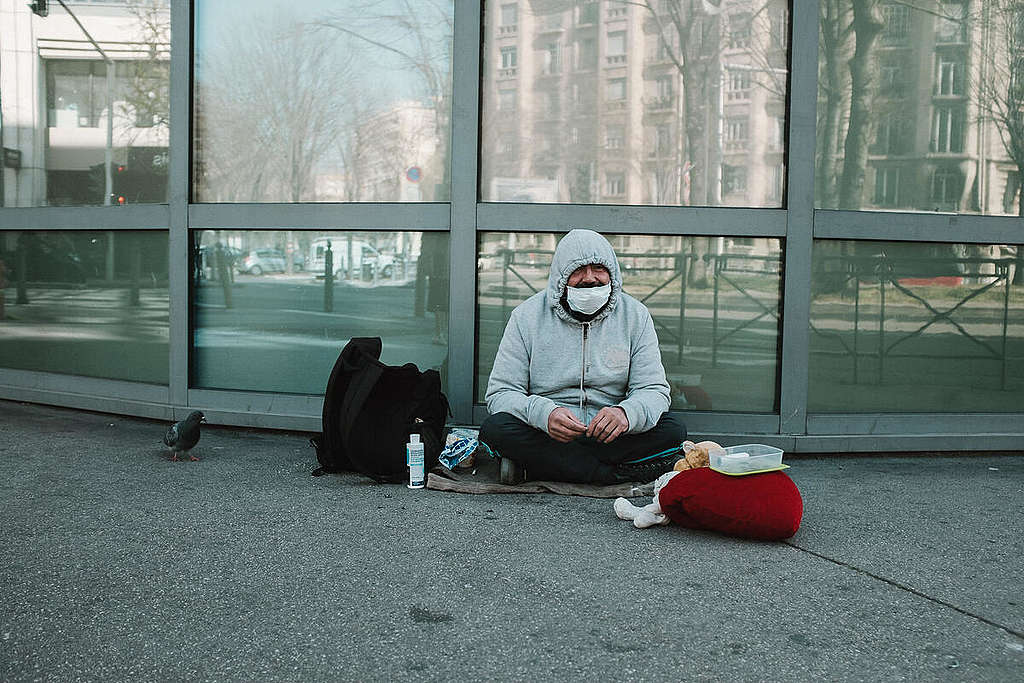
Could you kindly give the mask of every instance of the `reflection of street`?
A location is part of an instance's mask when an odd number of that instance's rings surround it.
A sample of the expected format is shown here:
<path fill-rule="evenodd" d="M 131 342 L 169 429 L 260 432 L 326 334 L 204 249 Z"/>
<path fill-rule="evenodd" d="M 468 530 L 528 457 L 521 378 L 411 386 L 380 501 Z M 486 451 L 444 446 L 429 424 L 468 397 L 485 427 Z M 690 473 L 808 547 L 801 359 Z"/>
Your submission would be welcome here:
<path fill-rule="evenodd" d="M 774 409 L 778 352 L 779 323 L 773 315 L 762 315 L 765 306 L 772 310 L 778 302 L 778 275 L 758 274 L 745 290 L 761 304 L 732 288 L 720 287 L 716 323 L 714 289 L 689 287 L 686 293 L 685 318 L 680 320 L 681 289 L 678 280 L 655 293 L 645 302 L 655 320 L 664 364 L 673 389 L 673 407 L 679 409 L 695 407 L 685 399 L 682 386 L 697 386 L 708 395 L 715 410 L 770 411 Z M 533 292 L 521 281 L 494 268 L 479 272 L 479 342 L 477 398 L 482 400 L 498 343 L 511 310 Z M 674 274 L 665 270 L 662 278 L 624 274 L 624 290 L 641 300 Z M 519 271 L 534 288 L 546 287 L 547 267 L 530 267 Z"/>
<path fill-rule="evenodd" d="M 17 304 L 14 288 L 6 288 L 5 318 L 0 321 L 0 366 L 13 369 L 32 370 L 164 384 L 168 382 L 168 295 L 166 289 L 143 289 L 139 291 L 139 305 L 131 305 L 132 291 L 127 288 L 47 288 L 30 286 L 27 291 L 28 304 Z"/>
<path fill-rule="evenodd" d="M 413 283 L 395 286 L 335 283 L 333 312 L 323 312 L 324 282 L 306 274 L 291 275 L 240 276 L 232 290 L 232 309 L 225 308 L 223 290 L 219 285 L 199 286 L 196 291 L 194 372 L 197 387 L 321 394 L 339 352 L 351 337 L 376 336 L 383 338 L 382 362 L 395 365 L 412 362 L 421 369 L 440 368 L 446 359 L 447 347 L 433 343 L 434 323 L 431 317 L 415 317 Z"/>

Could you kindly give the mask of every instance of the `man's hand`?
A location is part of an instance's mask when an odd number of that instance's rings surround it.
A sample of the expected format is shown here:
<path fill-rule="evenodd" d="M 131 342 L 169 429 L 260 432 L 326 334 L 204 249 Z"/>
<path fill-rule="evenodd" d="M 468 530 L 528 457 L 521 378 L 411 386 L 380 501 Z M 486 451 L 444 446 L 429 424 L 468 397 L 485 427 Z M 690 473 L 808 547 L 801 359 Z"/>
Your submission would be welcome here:
<path fill-rule="evenodd" d="M 548 423 L 548 434 L 555 440 L 563 443 L 567 443 L 579 437 L 587 430 L 586 426 L 576 418 L 570 410 L 564 407 L 558 407 L 549 414 Z"/>
<path fill-rule="evenodd" d="M 610 406 L 601 409 L 586 429 L 586 435 L 606 444 L 610 443 L 627 430 L 629 425 L 625 412 L 620 406 Z"/>

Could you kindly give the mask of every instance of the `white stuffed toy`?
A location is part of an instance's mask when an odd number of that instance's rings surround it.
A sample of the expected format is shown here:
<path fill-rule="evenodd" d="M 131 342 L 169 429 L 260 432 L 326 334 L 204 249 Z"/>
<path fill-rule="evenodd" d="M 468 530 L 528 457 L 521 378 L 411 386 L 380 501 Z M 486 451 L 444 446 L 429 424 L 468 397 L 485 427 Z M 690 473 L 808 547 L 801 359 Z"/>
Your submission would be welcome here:
<path fill-rule="evenodd" d="M 617 498 L 614 503 L 614 509 L 618 518 L 626 520 L 632 520 L 635 527 L 640 528 L 645 528 L 657 525 L 666 525 L 671 521 L 663 512 L 659 502 L 659 494 L 661 490 L 680 471 L 670 471 L 658 477 L 654 483 L 655 492 L 653 498 L 653 502 L 643 507 L 636 507 L 625 498 Z"/>

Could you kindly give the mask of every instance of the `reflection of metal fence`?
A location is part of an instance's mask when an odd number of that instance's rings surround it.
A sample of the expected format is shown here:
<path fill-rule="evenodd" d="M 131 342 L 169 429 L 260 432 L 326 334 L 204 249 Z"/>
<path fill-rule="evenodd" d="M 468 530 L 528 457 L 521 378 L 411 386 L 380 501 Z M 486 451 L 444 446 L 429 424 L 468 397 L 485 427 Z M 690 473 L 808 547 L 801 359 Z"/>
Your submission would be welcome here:
<path fill-rule="evenodd" d="M 822 258 L 820 262 L 826 271 L 842 273 L 844 290 L 853 287 L 854 299 L 852 345 L 845 340 L 840 332 L 823 331 L 812 322 L 811 330 L 821 336 L 838 342 L 846 354 L 852 358 L 854 384 L 860 381 L 860 361 L 862 357 L 878 358 L 877 383 L 882 384 L 887 359 L 902 358 L 960 360 L 995 360 L 1001 363 L 1000 389 L 1006 389 L 1007 369 L 1007 338 L 1012 259 L 1000 258 L 893 258 L 881 254 L 872 256 L 839 256 Z M 999 286 L 1002 287 L 1002 311 L 1000 343 L 998 349 L 970 332 L 952 318 L 952 314 L 972 300 Z M 924 334 L 926 330 L 941 321 L 949 322 L 960 335 L 985 351 L 983 355 L 908 353 L 893 353 L 898 347 Z M 920 305 L 928 315 L 920 327 L 902 334 L 885 330 L 887 294 L 893 289 Z M 871 352 L 860 349 L 861 286 L 868 283 L 879 290 L 877 347 Z M 954 305 L 943 310 L 909 287 L 920 284 L 961 285 L 966 277 L 979 279 L 979 286 L 954 299 Z M 828 268 L 829 263 L 837 264 L 838 268 Z"/>
<path fill-rule="evenodd" d="M 692 253 L 639 253 L 619 252 L 617 256 L 624 274 L 650 273 L 670 271 L 671 275 L 656 284 L 652 290 L 639 299 L 644 304 L 677 280 L 680 284 L 679 299 L 679 313 L 674 326 L 652 314 L 653 321 L 677 347 L 676 362 L 682 364 L 686 337 L 688 280 L 685 276 L 690 270 L 691 262 L 700 257 L 713 268 L 712 303 L 711 366 L 717 367 L 719 349 L 727 344 L 731 337 L 768 316 L 779 321 L 779 297 L 775 296 L 770 305 L 759 299 L 734 276 L 746 273 L 762 275 L 766 273 L 778 274 L 780 270 L 779 256 L 763 256 L 740 254 L 707 254 L 699 257 Z M 503 318 L 509 318 L 509 275 L 513 276 L 533 293 L 540 291 L 518 268 L 536 266 L 548 268 L 554 251 L 534 249 L 501 249 L 495 254 L 501 258 L 502 268 L 501 294 Z M 760 313 L 721 334 L 720 295 L 723 287 L 731 288 L 753 303 Z M 522 298 L 517 296 L 513 299 L 517 304 Z"/>

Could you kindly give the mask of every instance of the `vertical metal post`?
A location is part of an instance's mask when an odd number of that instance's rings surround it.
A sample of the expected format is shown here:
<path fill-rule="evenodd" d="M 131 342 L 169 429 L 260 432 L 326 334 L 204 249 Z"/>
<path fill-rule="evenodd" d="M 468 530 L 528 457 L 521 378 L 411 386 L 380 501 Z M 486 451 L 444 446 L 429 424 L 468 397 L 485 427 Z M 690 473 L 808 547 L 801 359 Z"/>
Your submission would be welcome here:
<path fill-rule="evenodd" d="M 677 264 L 680 274 L 680 291 L 679 314 L 677 362 L 681 367 L 684 358 L 685 342 L 685 324 L 687 293 L 687 288 L 690 254 L 685 252 L 680 247 L 680 252 L 677 258 Z"/>
<path fill-rule="evenodd" d="M 885 281 L 888 276 L 884 272 L 879 275 L 880 297 L 879 326 L 878 353 L 879 357 L 878 362 L 878 382 L 879 386 L 883 383 L 884 371 L 885 346 L 884 342 L 885 332 L 884 326 L 885 322 L 885 308 L 886 292 Z"/>
<path fill-rule="evenodd" d="M 191 3 L 182 1 L 169 2 L 171 26 L 169 162 L 168 177 L 169 230 L 168 247 L 169 285 L 169 400 L 172 408 L 188 406 L 189 362 L 191 335 L 189 321 L 190 277 L 189 261 L 191 246 L 189 235 L 189 218 L 191 138 L 190 134 L 191 44 Z"/>
<path fill-rule="evenodd" d="M 719 317 L 719 276 L 720 260 L 718 255 L 707 255 L 714 261 L 713 266 L 713 323 L 711 339 L 712 359 L 711 368 L 717 368 L 718 327 Z"/>
<path fill-rule="evenodd" d="M 474 389 L 476 322 L 476 221 L 480 74 L 481 0 L 461 0 L 455 4 L 452 74 L 453 89 L 450 149 L 451 153 L 450 277 L 447 391 L 454 419 L 460 422 L 471 422 Z"/>
<path fill-rule="evenodd" d="M 859 325 L 860 313 L 859 309 L 860 297 L 860 280 L 859 275 L 854 267 L 853 274 L 855 292 L 854 311 L 853 357 L 853 366 L 854 384 L 859 383 L 859 350 L 858 346 L 859 336 Z"/>
<path fill-rule="evenodd" d="M 1008 322 L 1008 306 L 1010 295 L 1010 289 L 1011 279 L 1009 273 L 1009 266 L 1005 263 L 996 266 L 1004 281 L 1003 313 L 1002 328 L 1001 365 L 1001 378 L 1000 389 L 1005 391 L 1007 376 L 1007 344 Z"/>
<path fill-rule="evenodd" d="M 807 408 L 809 373 L 810 325 L 810 292 L 814 213 L 816 112 L 817 98 L 819 0 L 794 0 L 792 18 L 788 134 L 789 152 L 787 166 L 787 228 L 784 250 L 783 314 L 779 409 L 781 434 L 805 434 L 807 430 Z"/>

